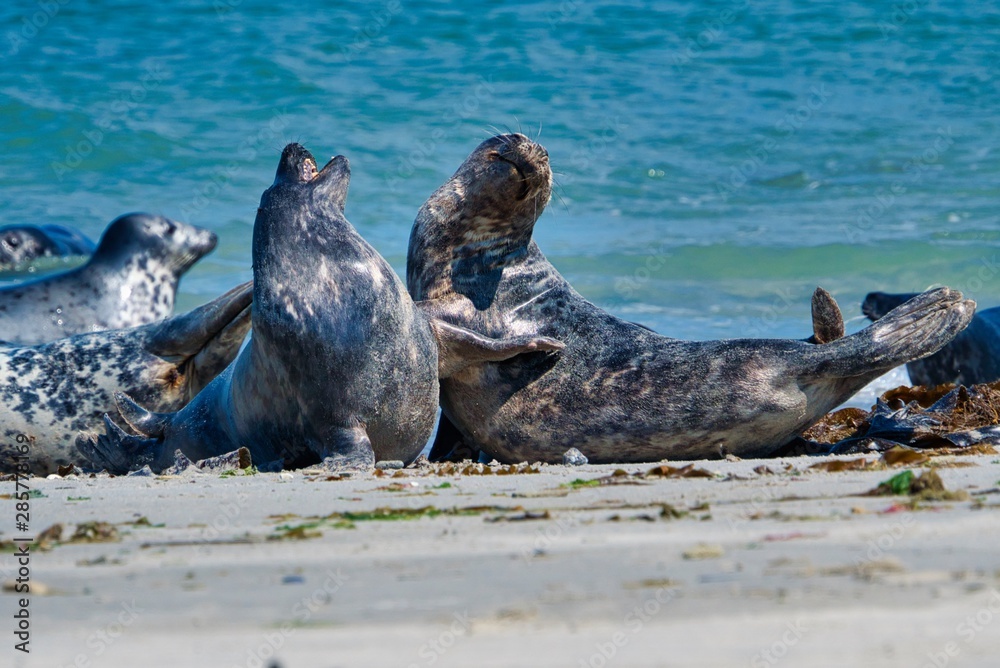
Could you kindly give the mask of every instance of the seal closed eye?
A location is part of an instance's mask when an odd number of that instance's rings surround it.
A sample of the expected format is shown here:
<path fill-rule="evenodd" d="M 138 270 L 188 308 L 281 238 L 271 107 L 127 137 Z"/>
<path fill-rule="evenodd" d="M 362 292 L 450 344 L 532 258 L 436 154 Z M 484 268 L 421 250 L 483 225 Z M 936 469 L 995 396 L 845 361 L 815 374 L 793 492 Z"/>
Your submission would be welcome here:
<path fill-rule="evenodd" d="M 876 377 L 899 364 L 933 353 L 956 335 L 970 320 L 975 304 L 948 288 L 929 292 L 905 304 L 878 323 L 854 335 L 844 337 L 843 320 L 832 296 L 820 289 L 813 297 L 814 335 L 806 341 L 780 340 L 683 341 L 668 338 L 603 311 L 577 293 L 548 261 L 532 238 L 533 227 L 551 196 L 551 172 L 546 150 L 520 133 L 486 139 L 423 205 L 411 231 L 407 263 L 407 283 L 410 294 L 448 321 L 494 338 L 515 334 L 553 337 L 566 345 L 550 365 L 520 358 L 474 365 L 442 381 L 441 404 L 446 422 L 439 435 L 451 434 L 451 442 L 437 441 L 433 453 L 446 453 L 458 436 L 465 445 L 505 462 L 533 461 L 560 462 L 568 449 L 577 448 L 592 462 L 631 462 L 714 457 L 725 455 L 764 456 L 776 450 Z M 518 169 L 497 169 L 496 152 Z"/>
<path fill-rule="evenodd" d="M 109 419 L 104 436 L 81 447 L 94 465 L 119 473 L 148 465 L 159 471 L 171 464 L 177 448 L 194 461 L 246 446 L 259 468 L 295 467 L 323 463 L 330 468 L 367 468 L 384 459 L 409 462 L 416 458 L 432 432 L 438 406 L 439 378 L 462 372 L 471 365 L 507 359 L 525 352 L 559 350 L 562 344 L 547 337 L 512 335 L 498 341 L 439 320 L 414 303 L 390 266 L 357 232 L 343 214 L 351 175 L 348 159 L 338 155 L 317 172 L 314 157 L 302 145 L 290 144 L 282 152 L 273 185 L 263 193 L 254 226 L 253 241 L 254 302 L 252 338 L 237 359 L 184 409 L 172 414 L 148 411 L 125 395 L 118 395 L 119 416 L 141 436 L 129 435 Z"/>

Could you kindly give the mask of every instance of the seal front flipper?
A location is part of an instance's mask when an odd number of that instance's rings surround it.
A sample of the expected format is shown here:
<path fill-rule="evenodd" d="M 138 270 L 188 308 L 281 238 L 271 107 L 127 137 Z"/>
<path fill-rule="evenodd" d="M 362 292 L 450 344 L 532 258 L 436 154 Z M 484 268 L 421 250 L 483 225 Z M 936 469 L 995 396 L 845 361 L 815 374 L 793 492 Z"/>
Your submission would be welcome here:
<path fill-rule="evenodd" d="M 346 470 L 369 471 L 374 468 L 376 459 L 372 445 L 365 430 L 360 424 L 354 427 L 336 428 L 331 429 L 324 439 L 323 446 L 313 448 L 321 457 L 323 466 L 331 471 Z"/>
<path fill-rule="evenodd" d="M 98 470 L 104 469 L 115 475 L 122 475 L 147 465 L 156 470 L 161 470 L 163 466 L 158 467 L 164 451 L 164 444 L 163 440 L 130 435 L 123 430 L 106 414 L 104 418 L 106 433 L 95 437 L 77 437 L 76 445 L 81 454 Z"/>
<path fill-rule="evenodd" d="M 436 318 L 431 317 L 429 321 L 439 349 L 438 368 L 440 378 L 447 378 L 472 365 L 484 362 L 497 362 L 504 361 L 521 354 L 535 352 L 559 352 L 566 346 L 561 341 L 548 337 L 525 335 L 499 339 L 495 339 L 480 335 L 470 330 L 450 324 Z"/>
<path fill-rule="evenodd" d="M 823 344 L 840 339 L 845 335 L 845 328 L 842 313 L 836 301 L 831 294 L 821 287 L 817 287 L 812 297 L 811 308 L 814 334 L 806 341 L 810 343 Z"/>

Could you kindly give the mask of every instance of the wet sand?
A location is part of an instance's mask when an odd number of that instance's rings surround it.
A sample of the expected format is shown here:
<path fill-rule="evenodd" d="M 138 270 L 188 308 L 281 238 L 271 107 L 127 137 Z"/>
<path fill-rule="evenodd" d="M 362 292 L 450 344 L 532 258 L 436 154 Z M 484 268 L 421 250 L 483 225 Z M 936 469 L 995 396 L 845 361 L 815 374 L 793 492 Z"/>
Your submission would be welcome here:
<path fill-rule="evenodd" d="M 693 469 L 713 477 L 656 478 L 611 475 L 616 469 L 643 474 L 654 465 L 540 467 L 540 472 L 510 475 L 431 474 L 426 469 L 341 479 L 305 472 L 227 476 L 189 473 L 172 478 L 32 479 L 31 533 L 62 523 L 62 539 L 31 555 L 31 579 L 47 591 L 31 595 L 31 654 L 12 650 L 16 594 L 3 593 L 3 666 L 271 666 L 313 668 L 340 666 L 893 666 L 994 665 L 1000 647 L 1000 455 L 932 458 L 947 489 L 971 494 L 967 501 L 909 501 L 907 496 L 861 496 L 903 469 L 829 472 L 806 468 L 818 462 L 858 457 L 696 462 Z M 87 522 L 104 522 L 80 534 L 110 537 L 113 543 L 69 540 Z M 7 510 L 0 541 L 13 538 L 13 510 Z M 9 581 L 13 563 L 7 551 L 0 566 Z"/>

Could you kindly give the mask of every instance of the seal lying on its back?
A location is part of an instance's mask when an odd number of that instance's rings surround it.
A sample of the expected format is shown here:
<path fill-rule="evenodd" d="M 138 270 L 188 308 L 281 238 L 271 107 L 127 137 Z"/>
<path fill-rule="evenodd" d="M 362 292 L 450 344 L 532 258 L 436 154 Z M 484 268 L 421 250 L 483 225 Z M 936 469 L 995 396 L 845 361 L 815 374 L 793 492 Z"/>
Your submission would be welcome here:
<path fill-rule="evenodd" d="M 496 342 L 426 317 L 415 305 L 389 264 L 360 236 L 343 214 L 351 172 L 347 159 L 339 155 L 318 172 L 312 155 L 296 143 L 284 149 L 274 183 L 262 196 L 253 232 L 254 293 L 252 338 L 235 362 L 184 409 L 174 414 L 148 413 L 124 396 L 119 398 L 120 415 L 138 432 L 153 438 L 133 438 L 108 422 L 108 433 L 93 444 L 80 444 L 93 463 L 116 473 L 148 464 L 158 471 L 171 464 L 176 448 L 195 461 L 246 446 L 259 467 L 299 467 L 323 461 L 329 466 L 370 467 L 377 460 L 414 460 L 432 433 L 438 402 L 438 373 L 445 377 L 481 360 L 502 360 L 523 352 L 561 347 L 554 341 L 529 335 Z"/>
<path fill-rule="evenodd" d="M 90 256 L 96 247 L 91 240 L 79 232 L 59 225 L 47 224 L 42 226 L 32 225 L 11 225 L 0 227 L 0 271 L 11 271 L 22 267 L 34 260 L 44 257 Z"/>
<path fill-rule="evenodd" d="M 970 320 L 975 304 L 946 288 L 922 295 L 867 329 L 842 339 L 818 329 L 819 339 L 837 339 L 823 345 L 791 340 L 679 341 L 614 317 L 579 296 L 547 260 L 531 238 L 535 222 L 550 198 L 551 174 L 546 150 L 520 134 L 495 137 L 481 144 L 448 182 L 430 197 L 418 214 L 410 238 L 407 269 L 408 287 L 415 300 L 431 300 L 428 306 L 439 317 L 489 336 L 542 335 L 558 339 L 567 346 L 558 357 L 538 354 L 504 362 L 474 365 L 442 382 L 442 409 L 468 445 L 500 460 L 559 462 L 567 449 L 576 447 L 592 462 L 627 462 L 724 456 L 765 456 L 778 448 L 882 373 L 898 364 L 932 353 L 953 338 Z"/>
<path fill-rule="evenodd" d="M 161 320 L 172 313 L 178 280 L 193 264 L 216 246 L 217 237 L 210 231 L 150 214 L 129 214 L 116 219 L 106 229 L 92 258 L 82 267 L 21 284 L 0 288 L 0 340 L 28 345 L 52 341 L 79 333 L 132 327 Z"/>
<path fill-rule="evenodd" d="M 948 383 L 967 385 L 989 383 L 1000 380 L 1000 307 L 977 311 L 969 326 L 938 352 L 926 358 L 908 363 L 906 367 L 913 384 L 930 386 Z M 873 321 L 879 320 L 894 308 L 912 298 L 915 294 L 891 294 L 874 292 L 868 294 L 862 304 L 862 312 Z"/>
<path fill-rule="evenodd" d="M 104 414 L 114 409 L 113 392 L 125 390 L 159 411 L 179 410 L 234 359 L 250 326 L 251 283 L 246 283 L 205 305 L 167 320 L 131 329 L 82 334 L 35 347 L 0 348 L 0 470 L 6 470 L 13 461 L 12 447 L 19 433 L 31 438 L 28 460 L 31 472 L 40 476 L 55 472 L 58 466 L 88 464 L 75 447 L 80 434 L 102 430 Z"/>

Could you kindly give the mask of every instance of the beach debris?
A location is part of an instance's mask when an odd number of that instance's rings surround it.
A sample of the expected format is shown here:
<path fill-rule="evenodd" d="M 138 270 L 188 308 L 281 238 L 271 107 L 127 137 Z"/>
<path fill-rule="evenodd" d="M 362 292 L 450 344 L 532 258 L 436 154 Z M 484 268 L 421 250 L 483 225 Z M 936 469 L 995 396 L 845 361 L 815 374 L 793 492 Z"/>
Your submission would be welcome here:
<path fill-rule="evenodd" d="M 194 463 L 195 467 L 202 471 L 208 472 L 221 473 L 227 471 L 242 471 L 250 469 L 253 465 L 251 455 L 249 449 L 244 446 L 238 449 L 222 455 L 200 460 Z"/>
<path fill-rule="evenodd" d="M 153 472 L 149 465 L 145 465 L 141 468 L 133 471 L 128 472 L 125 477 L 155 477 L 156 474 Z"/>
<path fill-rule="evenodd" d="M 57 474 L 61 477 L 66 477 L 70 475 L 82 476 L 84 474 L 83 470 L 79 467 L 75 465 L 68 465 L 64 466 L 57 466 Z"/>
<path fill-rule="evenodd" d="M 870 412 L 854 408 L 845 408 L 831 413 L 782 450 L 781 454 L 858 454 L 881 453 L 901 447 L 922 450 L 930 454 L 962 454 L 968 447 L 1000 445 L 1000 382 L 969 387 L 948 385 L 925 388 L 900 387 L 883 394 Z M 898 452 L 889 459 L 905 457 Z"/>
<path fill-rule="evenodd" d="M 119 542 L 121 539 L 118 529 L 113 525 L 107 522 L 101 521 L 91 521 L 78 524 L 73 534 L 65 544 L 84 543 L 94 543 Z"/>
<path fill-rule="evenodd" d="M 26 583 L 19 583 L 15 580 L 4 581 L 2 588 L 3 592 L 13 593 L 28 594 L 38 596 L 47 596 L 54 592 L 50 587 L 34 579 Z M 27 586 L 27 591 L 22 590 Z"/>
<path fill-rule="evenodd" d="M 918 500 L 929 501 L 965 501 L 970 499 L 969 494 L 963 490 L 955 491 L 950 491 L 946 489 L 943 482 L 937 472 L 932 469 L 925 471 L 921 476 L 916 476 L 912 470 L 905 470 L 891 477 L 866 494 L 870 496 L 909 495 Z"/>
<path fill-rule="evenodd" d="M 834 459 L 811 465 L 806 470 L 814 470 L 830 472 L 835 472 L 857 470 L 865 470 L 871 468 L 872 464 L 867 461 L 864 457 L 853 459 Z"/>
<path fill-rule="evenodd" d="M 162 471 L 161 475 L 167 476 L 174 475 L 179 475 L 185 472 L 194 473 L 198 472 L 198 468 L 181 450 L 177 449 L 174 453 L 174 464 Z M 193 467 L 194 471 L 190 471 Z"/>
<path fill-rule="evenodd" d="M 539 520 L 547 520 L 552 518 L 548 510 L 536 512 L 534 511 L 526 510 L 521 513 L 513 515 L 501 515 L 484 518 L 484 521 L 491 523 L 502 522 L 500 521 L 513 522 Z"/>
<path fill-rule="evenodd" d="M 673 467 L 665 464 L 661 464 L 648 470 L 645 475 L 646 478 L 716 478 L 715 474 L 704 469 L 696 468 L 694 464 L 690 464 L 680 467 Z"/>
<path fill-rule="evenodd" d="M 400 460 L 384 460 L 376 462 L 375 467 L 376 469 L 385 471 L 386 470 L 395 470 L 404 468 L 404 462 Z"/>
<path fill-rule="evenodd" d="M 698 543 L 699 544 L 681 553 L 684 560 L 700 560 L 720 558 L 725 554 L 723 547 L 717 544 Z"/>
<path fill-rule="evenodd" d="M 563 465 L 574 466 L 579 466 L 588 464 L 589 460 L 581 451 L 574 447 L 567 449 L 563 454 L 562 459 Z"/>

